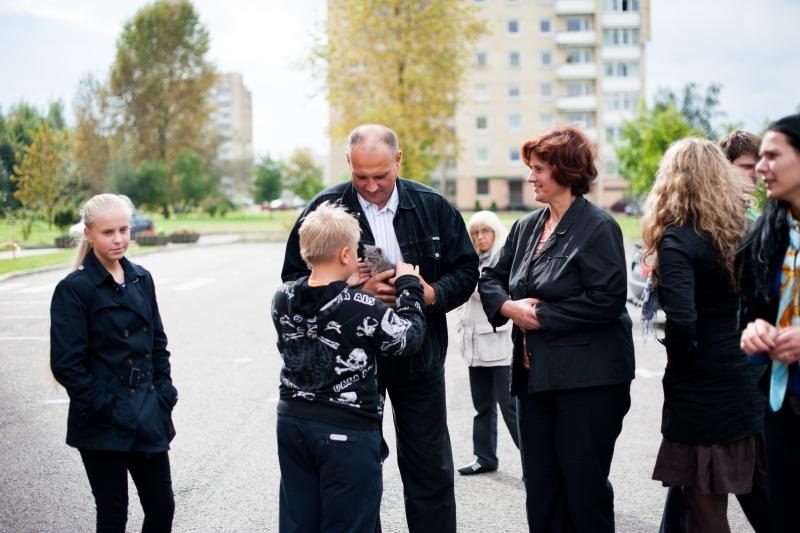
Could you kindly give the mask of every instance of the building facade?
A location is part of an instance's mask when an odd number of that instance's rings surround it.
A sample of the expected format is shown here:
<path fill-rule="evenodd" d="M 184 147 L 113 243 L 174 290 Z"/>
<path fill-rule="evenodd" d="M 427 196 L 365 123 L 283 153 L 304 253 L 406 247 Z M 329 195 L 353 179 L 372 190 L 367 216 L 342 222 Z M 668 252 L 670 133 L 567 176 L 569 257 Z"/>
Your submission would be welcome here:
<path fill-rule="evenodd" d="M 252 106 L 251 93 L 244 85 L 242 75 L 238 73 L 224 73 L 219 75 L 212 91 L 212 97 L 215 107 L 213 121 L 220 136 L 220 144 L 218 150 L 218 157 L 223 167 L 222 188 L 229 197 L 247 196 L 252 182 L 253 153 L 252 148 Z"/>
<path fill-rule="evenodd" d="M 552 128 L 568 125 L 578 125 L 597 146 L 599 175 L 591 192 L 594 201 L 605 208 L 620 199 L 627 188 L 627 182 L 619 176 L 615 150 L 623 122 L 631 117 L 644 93 L 645 54 L 644 46 L 649 34 L 649 0 L 474 0 L 488 24 L 489 32 L 476 46 L 474 65 L 465 82 L 455 122 L 460 146 L 456 168 L 447 170 L 444 191 L 461 209 L 488 208 L 493 204 L 501 209 L 530 207 L 533 203 L 532 188 L 526 185 L 528 170 L 521 161 L 520 148 L 522 142 Z"/>

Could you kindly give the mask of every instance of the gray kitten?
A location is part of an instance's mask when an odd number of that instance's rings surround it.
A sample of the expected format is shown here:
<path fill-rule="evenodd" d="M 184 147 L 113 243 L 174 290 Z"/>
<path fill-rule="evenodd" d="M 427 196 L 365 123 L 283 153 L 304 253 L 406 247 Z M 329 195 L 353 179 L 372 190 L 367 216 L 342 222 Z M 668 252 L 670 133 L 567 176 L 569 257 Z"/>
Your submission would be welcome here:
<path fill-rule="evenodd" d="M 395 268 L 394 264 L 390 263 L 383 253 L 381 247 L 364 244 L 364 261 L 369 267 L 371 276 L 373 276 L 381 272 Z"/>

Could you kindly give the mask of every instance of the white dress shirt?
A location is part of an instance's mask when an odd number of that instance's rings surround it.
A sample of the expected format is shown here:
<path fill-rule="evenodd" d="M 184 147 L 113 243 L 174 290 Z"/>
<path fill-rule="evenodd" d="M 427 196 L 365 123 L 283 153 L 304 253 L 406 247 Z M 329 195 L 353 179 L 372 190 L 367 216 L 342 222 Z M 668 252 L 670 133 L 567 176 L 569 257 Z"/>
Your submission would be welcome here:
<path fill-rule="evenodd" d="M 391 263 L 395 264 L 403 259 L 393 224 L 393 219 L 397 211 L 399 204 L 399 196 L 396 184 L 395 185 L 392 194 L 385 207 L 381 209 L 375 204 L 369 202 L 357 193 L 358 200 L 366 216 L 370 228 L 375 239 L 375 244 L 383 250 L 384 255 Z"/>

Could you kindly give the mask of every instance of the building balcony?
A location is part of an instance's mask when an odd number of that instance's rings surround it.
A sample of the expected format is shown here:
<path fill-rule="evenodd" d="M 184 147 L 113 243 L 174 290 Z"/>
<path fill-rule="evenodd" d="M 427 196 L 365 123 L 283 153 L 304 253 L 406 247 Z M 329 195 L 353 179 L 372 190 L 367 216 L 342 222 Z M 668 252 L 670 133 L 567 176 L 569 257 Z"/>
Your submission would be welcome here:
<path fill-rule="evenodd" d="M 596 110 L 597 104 L 597 99 L 595 95 L 584 95 L 586 96 L 562 97 L 556 101 L 557 110 L 561 112 L 576 112 L 587 111 L 592 112 Z"/>
<path fill-rule="evenodd" d="M 601 53 L 602 60 L 618 60 L 622 61 L 641 60 L 641 50 L 639 46 L 603 46 Z"/>
<path fill-rule="evenodd" d="M 597 35 L 595 31 L 577 31 L 573 32 L 556 32 L 555 39 L 556 44 L 564 46 L 589 46 L 597 44 Z"/>
<path fill-rule="evenodd" d="M 636 92 L 641 91 L 641 86 L 642 86 L 640 78 L 638 77 L 604 77 L 602 81 L 602 90 L 605 92 Z"/>
<path fill-rule="evenodd" d="M 595 14 L 596 8 L 594 0 L 557 0 L 555 4 L 555 11 L 557 15 L 574 15 Z"/>
<path fill-rule="evenodd" d="M 557 78 L 560 80 L 593 79 L 597 78 L 597 65 L 594 63 L 585 63 L 581 64 L 563 64 L 557 67 L 556 72 Z"/>
<path fill-rule="evenodd" d="M 604 12 L 602 16 L 602 23 L 605 28 L 639 28 L 641 25 L 641 17 L 639 12 Z"/>

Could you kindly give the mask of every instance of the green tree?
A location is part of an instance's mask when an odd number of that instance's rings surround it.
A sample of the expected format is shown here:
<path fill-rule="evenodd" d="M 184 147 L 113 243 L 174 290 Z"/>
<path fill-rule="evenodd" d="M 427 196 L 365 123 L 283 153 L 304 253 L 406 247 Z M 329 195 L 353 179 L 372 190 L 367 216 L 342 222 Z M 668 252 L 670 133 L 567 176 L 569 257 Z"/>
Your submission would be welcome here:
<path fill-rule="evenodd" d="M 650 190 L 663 155 L 672 142 L 688 136 L 704 136 L 704 131 L 698 127 L 692 127 L 676 108 L 671 106 L 649 109 L 641 105 L 632 119 L 624 123 L 620 143 L 616 150 L 620 168 L 620 174 L 629 181 L 632 194 L 643 197 Z"/>
<path fill-rule="evenodd" d="M 66 183 L 64 168 L 65 134 L 51 130 L 47 123 L 42 123 L 33 136 L 32 142 L 24 151 L 21 161 L 14 169 L 15 174 L 12 178 L 16 184 L 15 195 L 22 205 L 29 209 L 37 211 L 43 211 L 50 227 L 52 225 L 54 212 L 58 204 Z"/>
<path fill-rule="evenodd" d="M 209 48 L 209 34 L 191 3 L 186 0 L 159 0 L 139 10 L 125 26 L 117 44 L 116 58 L 111 69 L 109 90 L 122 134 L 134 144 L 134 161 L 162 161 L 169 166 L 173 165 L 180 151 L 185 147 L 205 156 L 215 153 L 218 139 L 210 130 L 211 104 L 209 93 L 216 78 L 215 69 L 206 58 Z M 167 190 L 171 196 L 179 189 L 171 182 Z M 171 203 L 175 197 L 168 197 L 167 201 Z"/>
<path fill-rule="evenodd" d="M 293 152 L 285 166 L 284 175 L 284 183 L 286 188 L 291 191 L 300 198 L 306 201 L 311 199 L 324 188 L 322 180 L 322 168 L 315 162 L 311 151 L 307 148 L 298 148 Z"/>
<path fill-rule="evenodd" d="M 151 210 L 162 209 L 163 213 L 167 206 L 169 168 L 163 161 L 146 161 L 139 165 L 134 174 L 125 181 L 119 189 L 120 193 L 127 195 L 136 206 Z"/>
<path fill-rule="evenodd" d="M 678 110 L 690 126 L 702 129 L 706 137 L 716 141 L 719 137 L 719 133 L 711 122 L 724 114 L 719 108 L 719 96 L 723 86 L 718 83 L 713 83 L 706 88 L 705 94 L 701 94 L 699 86 L 695 83 L 687 83 L 681 90 L 679 95 L 669 88 L 659 88 L 654 100 L 654 108 L 663 110 L 668 107 L 673 107 Z"/>
<path fill-rule="evenodd" d="M 473 46 L 486 29 L 476 7 L 469 0 L 445 0 L 418 2 L 403 0 L 366 1 L 362 0 L 330 0 L 328 10 L 327 34 L 311 55 L 312 65 L 325 83 L 332 109 L 331 135 L 334 140 L 343 141 L 350 130 L 361 123 L 383 123 L 394 129 L 398 135 L 403 153 L 403 176 L 429 182 L 434 168 L 443 160 L 456 152 L 456 137 L 452 123 L 459 98 L 462 80 L 473 55 Z"/>
<path fill-rule="evenodd" d="M 256 175 L 253 187 L 253 195 L 255 202 L 259 203 L 272 201 L 280 196 L 283 188 L 283 165 L 278 159 L 273 159 L 268 155 L 264 155 L 256 167 Z"/>
<path fill-rule="evenodd" d="M 203 199 L 214 195 L 216 191 L 206 170 L 205 162 L 200 155 L 190 149 L 186 148 L 179 152 L 174 165 L 174 170 L 177 180 L 182 211 L 186 211 L 197 207 Z"/>

